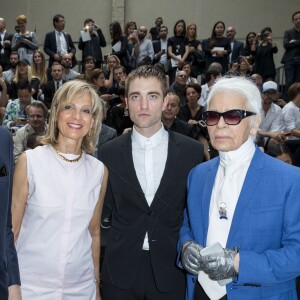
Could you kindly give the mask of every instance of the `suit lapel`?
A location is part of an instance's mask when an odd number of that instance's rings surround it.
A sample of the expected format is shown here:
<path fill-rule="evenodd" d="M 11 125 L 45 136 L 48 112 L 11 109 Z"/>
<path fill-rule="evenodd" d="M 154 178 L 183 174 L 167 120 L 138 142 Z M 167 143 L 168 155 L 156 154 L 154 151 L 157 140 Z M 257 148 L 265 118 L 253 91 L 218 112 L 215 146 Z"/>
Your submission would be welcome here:
<path fill-rule="evenodd" d="M 215 179 L 219 164 L 220 158 L 219 160 L 219 156 L 215 161 L 214 163 L 209 170 L 206 177 L 205 176 L 205 181 L 203 185 L 204 187 L 202 201 L 202 211 L 201 211 L 203 227 L 203 243 L 206 244 L 207 235 L 209 223 L 209 211 L 211 199 L 212 192 Z"/>
<path fill-rule="evenodd" d="M 244 218 L 248 208 L 252 200 L 258 187 L 260 183 L 263 170 L 264 157 L 260 150 L 257 148 L 253 158 L 251 162 L 243 185 L 236 207 L 229 234 L 227 242 L 227 246 L 238 246 L 233 244 L 236 234 L 239 229 L 239 224 Z"/>
<path fill-rule="evenodd" d="M 124 179 L 131 184 L 133 189 L 137 189 L 139 193 L 143 194 L 144 203 L 148 208 L 148 204 L 145 197 L 138 179 L 136 173 L 134 166 L 132 152 L 132 142 L 131 137 L 132 133 L 127 133 L 123 143 L 121 146 L 122 147 L 120 156 L 121 154 L 122 158 L 121 161 L 124 165 L 124 170 L 126 170 L 125 174 L 126 178 Z"/>

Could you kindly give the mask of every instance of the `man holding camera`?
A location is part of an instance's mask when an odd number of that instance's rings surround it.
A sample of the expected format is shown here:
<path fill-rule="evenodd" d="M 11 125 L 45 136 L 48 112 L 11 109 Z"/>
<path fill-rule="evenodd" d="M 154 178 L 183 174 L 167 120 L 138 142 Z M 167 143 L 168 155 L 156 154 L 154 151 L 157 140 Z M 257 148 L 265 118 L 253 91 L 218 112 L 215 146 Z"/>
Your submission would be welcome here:
<path fill-rule="evenodd" d="M 82 72 L 84 72 L 84 64 L 86 57 L 91 56 L 94 58 L 95 62 L 95 68 L 101 68 L 101 64 L 103 63 L 103 59 L 101 47 L 106 47 L 106 41 L 102 31 L 97 24 L 95 24 L 94 20 L 90 18 L 87 18 L 84 22 L 84 26 L 83 31 L 89 32 L 90 38 L 90 39 L 84 41 L 82 35 L 81 36 L 79 40 L 78 48 L 83 51 L 82 52 Z"/>

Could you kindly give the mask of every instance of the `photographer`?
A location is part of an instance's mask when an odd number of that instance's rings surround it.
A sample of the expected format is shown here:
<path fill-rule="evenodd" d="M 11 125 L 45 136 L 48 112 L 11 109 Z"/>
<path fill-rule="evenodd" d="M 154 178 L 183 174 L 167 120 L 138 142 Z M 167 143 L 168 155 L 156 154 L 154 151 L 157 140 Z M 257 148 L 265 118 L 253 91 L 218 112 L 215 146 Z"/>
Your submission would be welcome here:
<path fill-rule="evenodd" d="M 83 31 L 88 32 L 89 32 L 90 38 L 89 40 L 83 41 L 82 35 L 81 38 L 80 36 L 78 47 L 82 52 L 82 61 L 84 62 L 88 56 L 92 56 L 94 58 L 95 62 L 95 67 L 97 68 L 101 68 L 101 65 L 103 61 L 102 52 L 101 47 L 105 47 L 106 45 L 106 41 L 101 29 L 95 23 L 93 19 L 89 18 L 87 18 L 84 22 L 84 26 Z M 82 72 L 86 71 L 85 70 L 84 65 L 82 65 Z"/>
<path fill-rule="evenodd" d="M 272 31 L 270 27 L 267 27 L 262 30 L 260 34 L 257 35 L 255 39 L 260 41 L 259 45 L 253 44 L 251 49 L 255 55 L 254 72 L 259 74 L 263 77 L 263 82 L 270 81 L 268 80 L 274 81 L 275 79 L 276 71 L 275 66 L 274 59 L 273 55 L 278 52 L 278 49 L 272 38 Z"/>
<path fill-rule="evenodd" d="M 27 59 L 30 63 L 31 66 L 32 62 L 33 52 L 38 49 L 38 42 L 37 37 L 35 33 L 27 30 L 27 19 L 25 15 L 21 15 L 16 18 L 16 20 L 18 25 L 15 28 L 16 32 L 13 37 L 12 40 L 12 48 L 11 46 L 12 51 L 17 51 L 19 55 L 20 60 Z"/>

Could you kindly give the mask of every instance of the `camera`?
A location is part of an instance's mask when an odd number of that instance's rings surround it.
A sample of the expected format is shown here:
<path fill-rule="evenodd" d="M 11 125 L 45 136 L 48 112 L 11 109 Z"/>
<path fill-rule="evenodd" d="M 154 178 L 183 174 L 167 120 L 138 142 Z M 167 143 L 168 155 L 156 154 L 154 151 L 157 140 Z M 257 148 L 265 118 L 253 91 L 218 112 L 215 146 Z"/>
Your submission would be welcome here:
<path fill-rule="evenodd" d="M 263 33 L 260 34 L 260 39 L 263 40 L 267 38 L 269 36 L 267 34 Z"/>
<path fill-rule="evenodd" d="M 20 28 L 17 24 L 15 27 L 15 31 L 18 33 L 20 33 Z"/>

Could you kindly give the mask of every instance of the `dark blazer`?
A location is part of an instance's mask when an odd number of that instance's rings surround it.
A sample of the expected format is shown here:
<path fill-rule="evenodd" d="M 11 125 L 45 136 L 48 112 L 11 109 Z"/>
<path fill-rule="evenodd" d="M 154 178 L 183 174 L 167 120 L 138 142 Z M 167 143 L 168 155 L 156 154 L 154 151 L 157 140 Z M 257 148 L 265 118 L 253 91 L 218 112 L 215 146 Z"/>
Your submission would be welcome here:
<path fill-rule="evenodd" d="M 13 147 L 12 138 L 9 131 L 0 126 L 0 199 L 0 299 L 8 299 L 8 286 L 16 284 L 20 285 L 20 281 L 18 263 L 16 251 L 14 245 L 14 239 L 12 231 L 11 208 L 12 184 Z"/>
<path fill-rule="evenodd" d="M 137 177 L 133 162 L 131 133 L 125 134 L 101 146 L 100 159 L 109 169 L 109 180 L 107 196 L 112 198 L 112 225 L 110 229 L 101 274 L 101 279 L 108 284 L 124 289 L 129 289 L 139 266 L 139 262 L 143 252 L 142 248 L 145 235 L 148 232 L 151 261 L 156 284 L 159 291 L 165 292 L 184 288 L 185 282 L 183 272 L 176 267 L 176 245 L 178 238 L 179 230 L 183 220 L 183 212 L 186 202 L 186 185 L 188 173 L 194 166 L 203 161 L 203 146 L 199 142 L 175 132 L 169 131 L 168 155 L 164 172 L 159 186 L 152 203 L 149 207 Z"/>
<path fill-rule="evenodd" d="M 160 40 L 161 39 L 152 41 L 154 52 L 154 54 L 156 54 L 161 51 L 161 44 Z M 155 59 L 154 57 L 153 64 L 160 62 L 159 61 L 159 59 Z"/>
<path fill-rule="evenodd" d="M 282 64 L 292 61 L 293 58 L 297 56 L 300 56 L 300 39 L 299 39 L 296 37 L 297 33 L 295 28 L 291 28 L 293 29 L 287 30 L 284 32 L 283 45 L 285 49 L 285 52 L 281 61 Z M 290 44 L 290 40 L 296 40 L 295 42 L 291 43 Z"/>
<path fill-rule="evenodd" d="M 56 89 L 55 85 L 54 80 L 48 80 L 45 85 L 43 89 L 44 99 L 44 103 L 47 107 L 49 109 L 51 108 L 52 100 L 56 91 Z M 63 80 L 62 83 L 64 84 L 66 81 Z"/>
<path fill-rule="evenodd" d="M 177 118 L 175 118 L 170 128 L 170 130 L 184 135 L 189 137 L 194 138 L 194 133 L 193 126 L 187 123 L 182 121 Z"/>
<path fill-rule="evenodd" d="M 231 63 L 239 62 L 239 57 L 243 55 L 244 49 L 244 43 L 236 40 L 234 40 L 234 41 L 231 57 Z"/>
<path fill-rule="evenodd" d="M 57 52 L 57 48 L 55 31 L 53 31 L 46 34 L 44 44 L 44 51 L 48 56 L 49 54 L 49 68 L 51 67 L 54 61 L 54 56 Z M 67 45 L 68 53 L 73 53 L 72 64 L 73 67 L 76 66 L 77 62 L 75 55 L 76 53 L 76 49 L 74 45 L 71 37 L 70 34 L 63 32 L 64 35 L 66 40 Z"/>
<path fill-rule="evenodd" d="M 2 43 L 1 35 L 0 37 L 0 54 L 2 50 L 3 49 L 4 49 L 4 53 L 0 55 L 0 63 L 4 71 L 8 70 L 10 67 L 10 61 L 9 59 L 11 51 L 11 44 L 6 46 L 2 46 L 1 41 Z M 11 43 L 13 35 L 13 34 L 6 32 L 5 31 L 4 37 L 4 41 L 9 40 Z"/>

